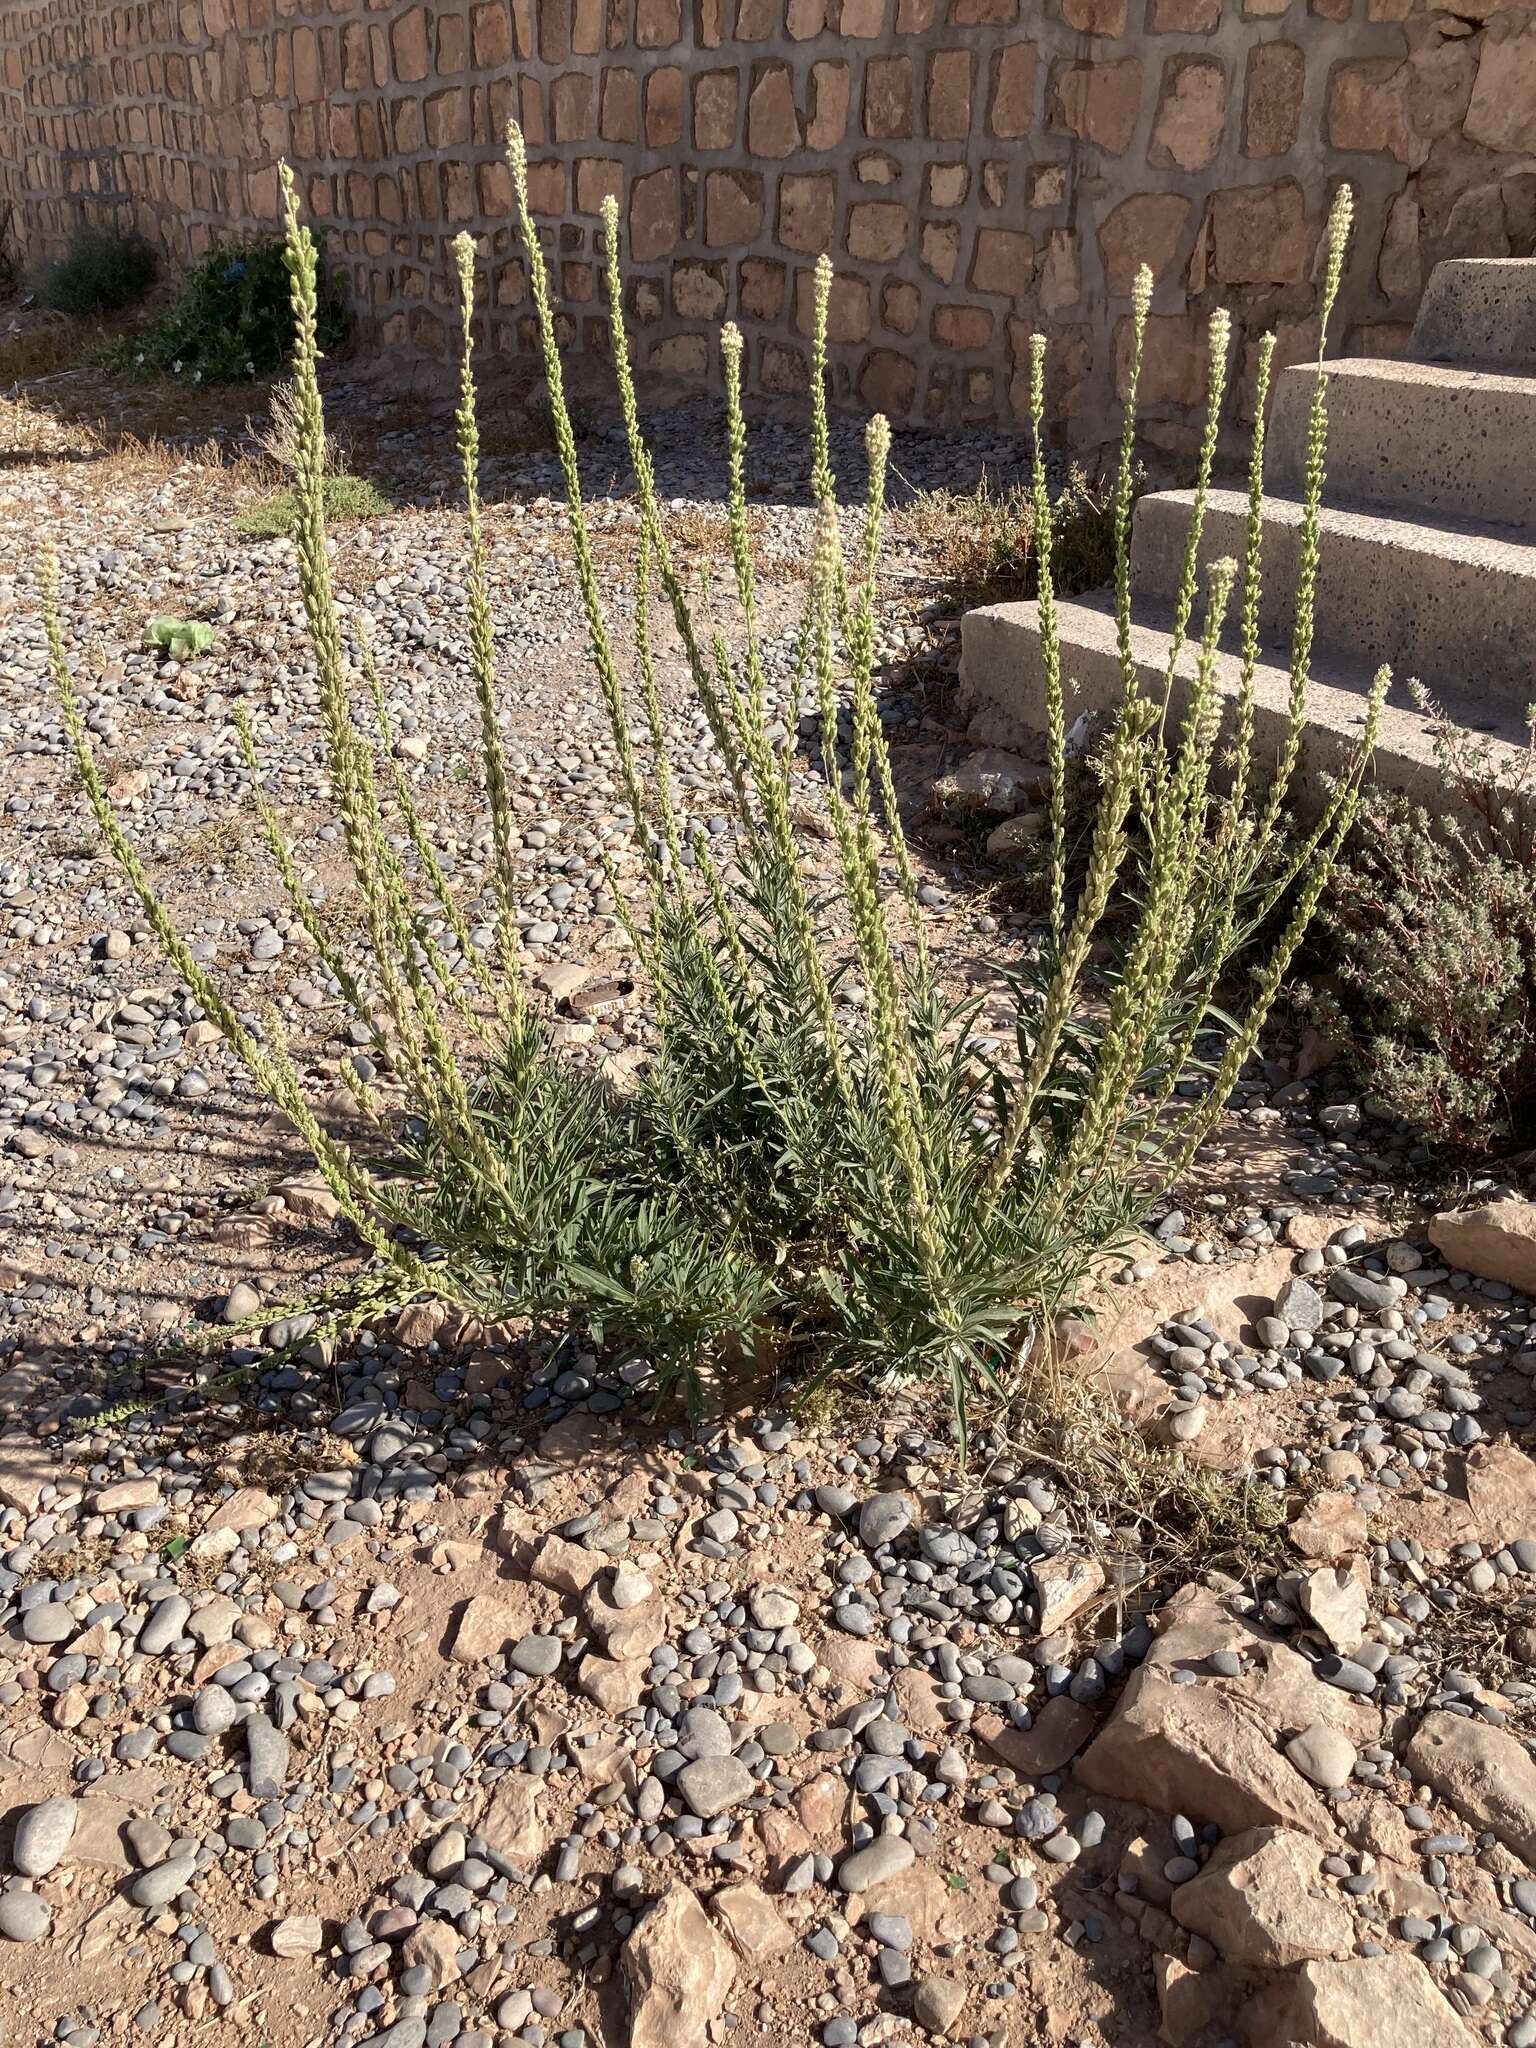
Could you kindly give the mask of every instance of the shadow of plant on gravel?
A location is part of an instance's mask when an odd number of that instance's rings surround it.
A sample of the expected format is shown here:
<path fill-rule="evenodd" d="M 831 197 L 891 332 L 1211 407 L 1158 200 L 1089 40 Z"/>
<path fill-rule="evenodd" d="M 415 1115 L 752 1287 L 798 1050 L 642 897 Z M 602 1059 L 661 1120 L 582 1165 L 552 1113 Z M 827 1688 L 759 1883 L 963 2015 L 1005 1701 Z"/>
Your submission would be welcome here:
<path fill-rule="evenodd" d="M 468 235 L 457 242 L 463 354 L 458 426 L 466 516 L 466 626 L 493 851 L 488 913 L 454 894 L 398 763 L 372 646 L 343 631 L 326 542 L 317 255 L 286 172 L 287 256 L 295 320 L 295 548 L 320 696 L 330 791 L 362 905 L 362 956 L 345 955 L 319 918 L 263 784 L 255 732 L 235 714 L 270 856 L 324 970 L 365 1028 L 377 1074 L 355 1088 L 371 1134 L 351 1145 L 322 1126 L 275 1016 L 250 1024 L 190 954 L 105 794 L 58 620 L 58 562 L 44 562 L 45 616 L 54 677 L 97 823 L 177 971 L 253 1076 L 299 1131 L 375 1263 L 360 1285 L 312 1304 L 320 1331 L 351 1326 L 427 1292 L 491 1321 L 518 1315 L 622 1343 L 657 1361 L 663 1391 L 755 1357 L 809 1382 L 931 1386 L 949 1399 L 962 1452 L 975 1399 L 1017 1395 L 1044 1411 L 1054 1393 L 1053 1320 L 1092 1289 L 1095 1264 L 1196 1153 L 1242 1070 L 1354 815 L 1386 678 L 1379 678 L 1359 751 L 1318 820 L 1274 861 L 1305 724 L 1325 438 L 1324 378 L 1316 377 L 1300 557 L 1290 725 L 1275 763 L 1257 760 L 1251 683 L 1257 648 L 1262 426 L 1256 437 L 1247 558 L 1216 564 L 1199 611 L 1197 555 L 1227 373 L 1229 318 L 1211 318 L 1208 416 L 1167 679 L 1148 694 L 1131 655 L 1128 545 L 1134 480 L 1135 390 L 1152 289 L 1140 275 L 1112 531 L 1125 696 L 1093 766 L 1098 786 L 1087 860 L 1069 885 L 1063 692 L 1055 627 L 1053 513 L 1042 457 L 1045 340 L 1032 346 L 1033 528 L 1051 711 L 1050 883 L 1038 961 L 1013 977 L 1013 1045 L 984 1062 L 969 1043 L 976 1005 L 948 997 L 930 947 L 876 703 L 874 595 L 890 429 L 868 424 L 869 495 L 856 516 L 841 513 L 830 463 L 824 373 L 830 264 L 817 267 L 811 434 L 817 530 L 799 639 L 800 671 L 819 709 L 819 784 L 773 733 L 745 496 L 741 334 L 722 333 L 730 479 L 726 535 L 741 651 L 691 609 L 657 494 L 629 367 L 616 206 L 603 213 L 613 353 L 640 515 L 634 679 L 623 678 L 600 595 L 542 250 L 529 214 L 522 136 L 508 141 L 594 676 L 611 723 L 643 886 L 631 897 L 610 866 L 611 893 L 651 988 L 660 1042 L 632 1093 L 622 1096 L 554 1055 L 524 983 L 482 505 L 473 350 L 476 252 Z M 657 685 L 651 610 L 669 612 L 741 826 L 732 870 L 722 870 L 683 804 Z M 807 790 L 816 790 L 840 876 L 834 903 L 814 879 L 796 825 Z M 1212 1006 L 1223 968 L 1267 920 L 1274 931 L 1235 1015 Z M 1247 663 L 1242 693 L 1224 707 L 1215 682 L 1217 644 L 1235 590 Z M 1347 192 L 1330 221 L 1325 307 L 1337 292 L 1349 222 Z M 1126 887 L 1135 838 L 1135 914 L 1105 923 Z M 494 934 L 484 951 L 470 937 L 482 915 Z"/>

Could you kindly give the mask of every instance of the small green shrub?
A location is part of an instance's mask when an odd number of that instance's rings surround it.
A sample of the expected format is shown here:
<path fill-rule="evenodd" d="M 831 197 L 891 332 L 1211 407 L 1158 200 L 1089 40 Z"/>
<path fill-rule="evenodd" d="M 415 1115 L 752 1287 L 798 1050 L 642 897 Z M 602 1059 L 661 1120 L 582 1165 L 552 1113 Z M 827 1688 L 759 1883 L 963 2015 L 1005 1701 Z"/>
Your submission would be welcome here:
<path fill-rule="evenodd" d="M 1277 762 L 1255 759 L 1251 670 L 1224 724 L 1214 657 L 1239 564 L 1218 563 L 1199 614 L 1197 554 L 1227 375 L 1230 320 L 1212 316 L 1208 411 L 1167 688 L 1145 691 L 1130 651 L 1129 538 L 1135 407 L 1152 276 L 1139 276 L 1112 531 L 1125 698 L 1096 763 L 1098 794 L 1082 881 L 1068 889 L 1064 703 L 1053 588 L 1053 521 L 1042 456 L 1045 338 L 1031 348 L 1035 540 L 1049 711 L 1051 884 L 1038 958 L 1017 976 L 1013 1047 L 988 1064 L 973 1052 L 976 1003 L 948 998 L 932 955 L 875 696 L 875 595 L 890 428 L 869 422 L 869 494 L 851 546 L 837 504 L 824 393 L 830 262 L 818 265 L 812 345 L 812 485 L 819 511 L 801 631 L 803 677 L 819 708 L 823 841 L 808 852 L 797 831 L 809 782 L 772 726 L 746 499 L 741 333 L 721 334 L 728 431 L 727 544 L 739 607 L 740 653 L 691 609 L 641 428 L 628 355 L 617 205 L 603 207 L 612 350 L 639 504 L 632 685 L 622 676 L 597 575 L 543 254 L 529 211 L 523 137 L 508 136 L 593 675 L 609 716 L 641 887 L 609 884 L 650 988 L 659 1042 L 628 1095 L 556 1055 L 531 1000 L 520 956 L 514 826 L 503 761 L 472 351 L 475 245 L 458 238 L 463 350 L 458 429 L 466 503 L 465 628 L 490 826 L 489 911 L 459 901 L 395 754 L 374 652 L 339 616 L 326 541 L 316 255 L 284 170 L 295 323 L 295 540 L 334 802 L 368 940 L 361 964 L 342 956 L 263 792 L 254 732 L 236 722 L 270 853 L 298 918 L 404 1096 L 403 1117 L 369 1080 L 355 1083 L 369 1136 L 352 1148 L 322 1126 L 274 1021 L 259 1036 L 183 941 L 104 790 L 57 618 L 57 558 L 44 563 L 44 616 L 54 678 L 92 812 L 177 972 L 305 1142 L 376 1263 L 363 1285 L 317 1306 L 337 1329 L 431 1291 L 490 1321 L 522 1315 L 635 1347 L 658 1362 L 662 1386 L 756 1359 L 824 1386 L 837 1373 L 876 1388 L 917 1381 L 949 1396 L 962 1449 L 974 1396 L 1054 1397 L 1053 1322 L 1209 1133 L 1246 1061 L 1352 820 L 1387 678 L 1378 677 L 1357 758 L 1267 884 L 1304 729 L 1323 466 L 1326 379 L 1316 376 L 1299 547 L 1291 720 Z M 727 871 L 687 812 L 657 682 L 652 606 L 659 593 L 730 783 L 738 830 Z M 1279 934 L 1255 961 L 1246 1004 L 1212 1005 L 1221 971 L 1271 914 Z M 1102 949 L 1106 910 L 1120 898 L 1133 828 L 1142 843 L 1134 912 Z M 1257 627 L 1260 519 L 1254 511 L 1241 576 L 1244 647 Z M 1350 215 L 1346 191 L 1330 222 L 1322 330 L 1338 288 Z M 839 753 L 840 677 L 852 702 L 848 758 Z M 1189 657 L 1182 710 L 1170 702 L 1179 652 Z M 470 924 L 484 915 L 494 934 L 488 953 L 470 943 Z M 836 854 L 835 889 L 815 872 L 823 842 Z"/>
<path fill-rule="evenodd" d="M 1536 1137 L 1536 725 L 1523 760 L 1497 774 L 1490 743 L 1440 722 L 1435 740 L 1449 800 L 1438 816 L 1400 797 L 1378 796 L 1366 805 L 1354 843 L 1335 874 L 1323 921 L 1345 995 L 1316 1004 L 1321 1020 L 1347 1051 L 1365 1088 L 1437 1149 L 1480 1152 Z"/>
<path fill-rule="evenodd" d="M 391 512 L 391 503 L 372 481 L 341 470 L 326 473 L 322 485 L 325 516 L 328 522 L 355 523 L 379 518 Z M 233 522 L 236 532 L 249 539 L 291 538 L 297 529 L 302 511 L 295 488 L 285 487 L 264 496 L 236 516 Z"/>
<path fill-rule="evenodd" d="M 218 243 L 185 272 L 176 300 L 150 329 L 121 352 L 124 365 L 193 382 L 238 382 L 275 374 L 285 362 L 291 342 L 292 320 L 283 242 L 275 237 Z M 317 345 L 323 353 L 335 348 L 344 337 L 349 323 L 346 305 L 335 283 L 322 268 L 318 269 Z"/>
<path fill-rule="evenodd" d="M 153 283 L 157 272 L 157 254 L 142 233 L 86 224 L 75 231 L 64 254 L 42 269 L 34 284 L 39 303 L 46 308 L 81 318 L 120 311 L 140 299 Z"/>

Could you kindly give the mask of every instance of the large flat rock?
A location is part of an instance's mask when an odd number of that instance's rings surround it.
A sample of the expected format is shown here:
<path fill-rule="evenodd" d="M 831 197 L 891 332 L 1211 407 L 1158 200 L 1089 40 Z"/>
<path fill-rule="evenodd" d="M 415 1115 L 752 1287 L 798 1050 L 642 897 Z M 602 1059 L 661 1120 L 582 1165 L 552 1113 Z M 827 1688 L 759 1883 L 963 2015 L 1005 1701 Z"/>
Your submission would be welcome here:
<path fill-rule="evenodd" d="M 1148 1659 L 1127 1685 L 1115 1713 L 1075 1766 L 1075 1776 L 1091 1791 L 1217 1824 L 1228 1834 L 1272 1825 L 1293 1829 L 1331 1844 L 1338 1832 L 1327 1804 L 1282 1752 L 1282 1740 L 1298 1729 L 1320 1724 L 1337 1728 L 1358 1745 L 1380 1735 L 1380 1717 L 1374 1708 L 1318 1681 L 1307 1661 L 1284 1644 L 1258 1634 L 1211 1592 L 1191 1585 L 1170 1601 Z M 1218 1676 L 1208 1661 L 1217 1649 L 1234 1652 L 1243 1666 L 1237 1677 Z"/>
<path fill-rule="evenodd" d="M 1515 1735 L 1480 1721 L 1445 1712 L 1428 1714 L 1409 1744 L 1404 1758 L 1416 1781 L 1430 1786 L 1475 1828 L 1488 1828 L 1528 1863 L 1536 1864 L 1536 1762 Z"/>
<path fill-rule="evenodd" d="M 1254 2048 L 1471 2048 L 1475 2037 L 1467 2030 L 1417 1958 L 1400 1953 L 1382 1957 L 1310 1962 L 1283 1976 L 1244 2014 Z"/>

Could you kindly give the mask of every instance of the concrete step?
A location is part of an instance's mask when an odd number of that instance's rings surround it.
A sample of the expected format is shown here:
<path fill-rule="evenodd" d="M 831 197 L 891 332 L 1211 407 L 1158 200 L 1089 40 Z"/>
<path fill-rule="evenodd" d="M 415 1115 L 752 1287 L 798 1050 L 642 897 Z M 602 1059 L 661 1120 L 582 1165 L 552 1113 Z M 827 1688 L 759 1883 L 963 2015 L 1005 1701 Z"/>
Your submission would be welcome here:
<path fill-rule="evenodd" d="M 1511 701 L 1521 710 L 1536 697 L 1536 542 L 1500 528 L 1460 521 L 1430 526 L 1377 510 L 1324 505 L 1316 599 L 1316 642 L 1320 662 L 1368 672 L 1386 661 L 1401 682 L 1416 676 L 1440 697 L 1470 694 L 1476 702 Z M 1151 494 L 1138 502 L 1133 529 L 1132 582 L 1138 605 L 1172 603 L 1181 571 L 1194 494 L 1184 491 Z M 1265 500 L 1260 635 L 1267 646 L 1285 647 L 1292 629 L 1301 506 L 1297 499 L 1269 497 Z M 1233 488 L 1211 491 L 1200 549 L 1201 578 L 1215 559 L 1243 556 L 1247 511 L 1246 494 Z"/>
<path fill-rule="evenodd" d="M 1023 602 L 976 608 L 962 619 L 961 691 L 976 737 L 1014 746 L 1043 731 L 1046 719 L 1037 605 Z M 1314 814 L 1326 797 L 1326 776 L 1347 766 L 1360 737 L 1370 676 L 1362 668 L 1317 666 L 1308 698 L 1305 750 L 1295 798 L 1300 815 Z M 1058 605 L 1068 722 L 1085 712 L 1107 710 L 1120 701 L 1123 690 L 1112 598 L 1105 594 Z M 1373 761 L 1372 779 L 1443 811 L 1446 795 L 1426 717 L 1414 707 L 1402 681 L 1396 681 L 1390 693 Z M 1290 679 L 1283 652 L 1268 653 L 1255 674 L 1256 759 L 1261 778 L 1277 758 L 1286 733 Z M 1496 744 L 1496 761 L 1513 775 L 1524 750 L 1525 729 L 1520 709 L 1504 703 L 1492 708 L 1462 692 L 1442 698 L 1439 709 L 1453 722 L 1489 736 Z M 1132 648 L 1142 689 L 1160 702 L 1170 643 L 1167 612 L 1143 608 L 1132 630 Z M 1233 653 L 1218 656 L 1218 686 L 1231 705 L 1240 682 L 1241 662 Z M 1174 683 L 1174 705 L 1182 709 L 1194 663 L 1187 647 Z"/>
<path fill-rule="evenodd" d="M 1413 354 L 1430 359 L 1474 365 L 1536 368 L 1536 258 L 1469 258 L 1445 261 L 1434 267 L 1420 306 L 1413 333 Z"/>
<path fill-rule="evenodd" d="M 1328 404 L 1327 493 L 1345 501 L 1502 524 L 1536 533 L 1536 376 L 1398 359 L 1337 359 L 1324 364 Z M 1286 369 L 1277 380 L 1266 446 L 1267 481 L 1289 495 L 1299 494 L 1304 479 L 1308 417 L 1317 374 L 1311 365 Z"/>

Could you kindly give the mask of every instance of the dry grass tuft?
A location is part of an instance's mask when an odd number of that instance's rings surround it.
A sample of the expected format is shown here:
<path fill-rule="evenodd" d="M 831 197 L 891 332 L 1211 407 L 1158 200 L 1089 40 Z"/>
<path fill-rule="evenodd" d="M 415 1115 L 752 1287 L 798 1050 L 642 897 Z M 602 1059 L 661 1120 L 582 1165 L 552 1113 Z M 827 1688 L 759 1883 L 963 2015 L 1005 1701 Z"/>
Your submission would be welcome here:
<path fill-rule="evenodd" d="M 895 517 L 906 539 L 933 557 L 938 573 L 960 599 L 972 603 L 1028 598 L 1037 595 L 1039 563 L 1035 537 L 1036 516 L 1031 487 L 1021 482 L 999 489 L 985 474 L 971 491 L 934 490 L 919 493 Z M 1057 596 L 1069 596 L 1109 583 L 1115 568 L 1115 511 L 1113 493 L 1075 466 L 1052 505 L 1053 574 Z"/>
<path fill-rule="evenodd" d="M 0 389 L 52 377 L 76 366 L 91 347 L 90 342 L 82 340 L 82 329 L 75 323 L 60 318 L 37 322 L 24 327 L 16 324 L 0 336 Z"/>
<path fill-rule="evenodd" d="M 1536 1604 L 1529 1595 L 1506 1589 L 1503 1581 L 1488 1594 L 1478 1594 L 1463 1585 L 1453 1608 L 1431 1603 L 1430 1615 L 1416 1626 L 1415 1653 L 1435 1671 L 1455 1668 L 1476 1673 L 1486 1688 L 1499 1689 L 1509 1680 L 1527 1676 L 1528 1654 L 1515 1641 L 1516 1633 L 1536 1629 Z M 1536 1716 L 1536 1701 L 1502 1701 L 1511 1717 L 1528 1726 Z"/>

